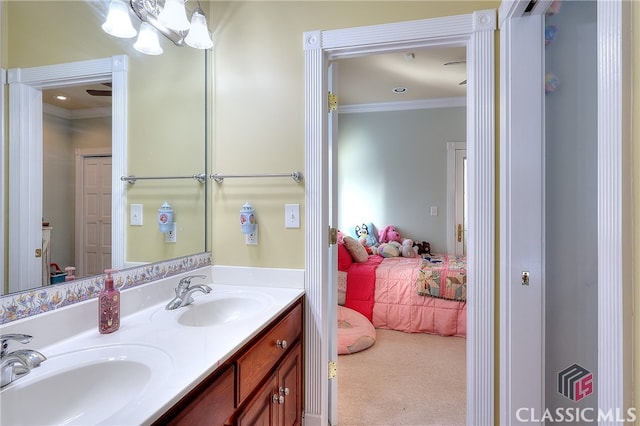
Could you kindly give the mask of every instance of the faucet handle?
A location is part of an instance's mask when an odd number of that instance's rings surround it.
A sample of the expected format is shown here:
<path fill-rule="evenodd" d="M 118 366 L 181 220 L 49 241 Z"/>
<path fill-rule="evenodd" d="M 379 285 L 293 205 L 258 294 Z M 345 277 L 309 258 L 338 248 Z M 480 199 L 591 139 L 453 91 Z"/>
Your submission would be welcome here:
<path fill-rule="evenodd" d="M 189 276 L 183 277 L 179 282 L 178 287 L 179 289 L 183 289 L 184 290 L 188 289 L 191 284 L 191 279 L 196 278 L 204 279 L 208 277 L 205 275 L 191 275 Z"/>
<path fill-rule="evenodd" d="M 4 357 L 8 349 L 10 339 L 11 340 L 17 341 L 23 344 L 29 343 L 32 339 L 31 335 L 16 333 L 12 333 L 8 334 L 0 335 L 0 340 L 1 344 L 0 351 L 0 356 Z"/>

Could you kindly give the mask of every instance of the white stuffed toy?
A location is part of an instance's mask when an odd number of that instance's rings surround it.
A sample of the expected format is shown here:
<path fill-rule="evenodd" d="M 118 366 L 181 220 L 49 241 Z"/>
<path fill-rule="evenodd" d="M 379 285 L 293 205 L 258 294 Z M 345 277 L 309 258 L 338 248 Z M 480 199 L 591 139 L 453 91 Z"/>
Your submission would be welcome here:
<path fill-rule="evenodd" d="M 413 247 L 413 240 L 409 239 L 404 239 L 402 243 L 401 252 L 402 256 L 405 257 L 410 258 L 417 257 L 418 255 L 417 251 L 417 247 Z"/>

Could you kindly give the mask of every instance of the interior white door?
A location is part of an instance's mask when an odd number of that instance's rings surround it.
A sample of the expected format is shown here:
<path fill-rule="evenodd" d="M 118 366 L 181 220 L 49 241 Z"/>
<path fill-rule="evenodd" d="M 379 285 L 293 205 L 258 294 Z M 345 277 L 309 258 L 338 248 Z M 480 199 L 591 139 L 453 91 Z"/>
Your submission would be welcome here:
<path fill-rule="evenodd" d="M 82 225 L 83 244 L 80 251 L 81 261 L 76 272 L 79 276 L 98 275 L 111 266 L 111 199 L 112 191 L 111 187 L 112 161 L 111 156 L 90 156 L 83 158 L 83 168 Z"/>
<path fill-rule="evenodd" d="M 524 1 L 516 8 L 518 2 L 508 3 L 515 8 L 505 12 L 506 19 L 500 23 L 501 78 L 500 207 L 500 259 L 500 305 L 502 309 L 500 315 L 500 424 L 541 424 L 540 416 L 532 418 L 532 413 L 542 413 L 544 409 L 544 294 L 543 259 L 543 166 L 542 159 L 544 135 L 543 108 L 543 23 L 540 14 L 521 15 L 528 2 Z"/>
<path fill-rule="evenodd" d="M 328 163 L 329 191 L 329 218 L 333 228 L 337 229 L 338 218 L 337 209 L 337 175 L 338 163 L 337 159 L 338 131 L 338 110 L 329 108 L 328 127 L 328 145 L 330 161 Z M 337 250 L 335 245 L 329 245 L 329 270 L 327 274 L 329 278 L 329 330 L 328 359 L 332 362 L 338 363 L 337 342 L 337 302 L 338 298 L 337 281 Z M 329 411 L 329 425 L 338 425 L 338 374 L 336 376 L 329 380 Z M 337 91 L 338 63 L 330 63 L 328 69 L 328 84 L 329 92 L 333 94 Z"/>

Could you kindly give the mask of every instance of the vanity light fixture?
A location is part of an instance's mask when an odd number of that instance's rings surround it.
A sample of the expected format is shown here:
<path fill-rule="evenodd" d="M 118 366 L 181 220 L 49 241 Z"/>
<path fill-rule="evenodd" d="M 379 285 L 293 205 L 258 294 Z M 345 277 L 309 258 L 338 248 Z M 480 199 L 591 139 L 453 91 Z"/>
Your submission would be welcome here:
<path fill-rule="evenodd" d="M 197 6 L 191 15 L 191 23 L 188 19 L 185 6 L 186 0 L 128 0 L 131 9 L 141 22 L 140 31 L 134 48 L 142 53 L 154 55 L 161 54 L 162 50 L 159 44 L 157 33 L 159 32 L 178 46 L 186 45 L 198 49 L 208 49 L 214 46 L 207 25 L 205 14 L 201 8 L 198 0 L 196 0 Z M 130 38 L 135 36 L 136 32 L 130 21 L 130 16 L 126 4 L 126 0 L 111 0 L 108 16 L 102 27 L 107 33 L 117 37 Z"/>

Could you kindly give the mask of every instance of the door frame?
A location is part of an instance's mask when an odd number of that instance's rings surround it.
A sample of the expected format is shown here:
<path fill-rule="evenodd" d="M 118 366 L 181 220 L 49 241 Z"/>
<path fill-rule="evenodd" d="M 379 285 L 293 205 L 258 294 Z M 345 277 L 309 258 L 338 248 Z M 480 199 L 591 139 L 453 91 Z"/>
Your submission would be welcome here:
<path fill-rule="evenodd" d="M 598 78 L 598 181 L 598 371 L 597 378 L 599 410 L 625 410 L 633 406 L 632 395 L 632 261 L 631 254 L 632 236 L 631 139 L 631 102 L 628 89 L 631 85 L 631 15 L 629 2 L 621 0 L 597 2 Z M 532 12 L 525 13 L 529 0 L 502 1 L 499 11 L 501 62 L 500 219 L 500 303 L 501 307 L 500 334 L 500 424 L 510 424 L 518 422 L 512 416 L 533 383 L 515 381 L 513 374 L 522 368 L 518 336 L 544 324 L 543 310 L 532 316 L 523 315 L 517 308 L 531 302 L 532 296 L 519 293 L 519 275 L 524 263 L 537 267 L 540 281 L 544 268 L 542 258 L 531 260 L 537 255 L 514 251 L 521 246 L 523 225 L 517 222 L 527 208 L 514 195 L 525 193 L 541 198 L 542 188 L 533 194 L 523 180 L 513 180 L 513 170 L 521 170 L 523 155 L 527 160 L 527 170 L 542 176 L 543 126 L 542 53 L 537 51 L 538 60 L 524 68 L 538 71 L 539 88 L 537 92 L 524 94 L 523 90 L 534 85 L 524 79 L 522 55 L 518 56 L 519 49 L 525 49 L 528 59 L 542 46 L 543 22 L 538 17 L 549 2 L 540 2 Z M 544 382 L 537 401 L 526 407 L 544 410 Z M 536 290 L 535 299 L 540 300 L 544 294 L 544 282 Z M 534 130 L 534 136 L 522 141 L 528 129 Z M 542 249 L 542 232 L 538 241 L 528 241 Z M 539 346 L 544 349 L 544 333 Z M 527 363 L 526 368 L 531 372 L 532 366 Z M 534 27 L 526 28 L 532 21 Z"/>
<path fill-rule="evenodd" d="M 305 246 L 305 285 L 307 304 L 305 323 L 305 425 L 328 425 L 328 340 L 338 338 L 329 334 L 328 304 L 330 300 L 329 241 L 330 214 L 329 207 L 335 205 L 328 175 L 331 153 L 328 146 L 327 65 L 330 60 L 372 53 L 384 53 L 436 46 L 465 46 L 467 50 L 467 134 L 470 192 L 469 197 L 470 225 L 468 265 L 468 276 L 476 285 L 469 288 L 467 307 L 467 424 L 494 424 L 494 362 L 494 357 L 495 218 L 495 109 L 494 32 L 496 28 L 496 11 L 491 9 L 460 15 L 388 24 L 334 30 L 305 32 L 303 36 L 305 63 L 305 183 L 305 216 L 307 231 Z"/>
<path fill-rule="evenodd" d="M 15 291 L 30 288 L 32 281 L 28 279 L 32 254 L 37 245 L 36 241 L 41 240 L 41 214 L 37 213 L 27 221 L 21 219 L 24 212 L 34 210 L 28 207 L 42 204 L 42 90 L 47 88 L 112 80 L 112 153 L 113 159 L 112 192 L 112 260 L 114 269 L 124 268 L 126 240 L 125 232 L 126 204 L 125 186 L 118 177 L 125 175 L 127 136 L 127 80 L 128 58 L 125 54 L 106 58 L 28 68 L 8 69 L 9 97 L 9 124 L 9 142 L 10 173 L 9 186 L 9 223 L 19 224 L 9 226 L 9 265 L 14 265 L 9 271 L 9 283 L 17 283 L 18 287 L 9 289 Z M 40 96 L 31 96 L 34 92 Z"/>

